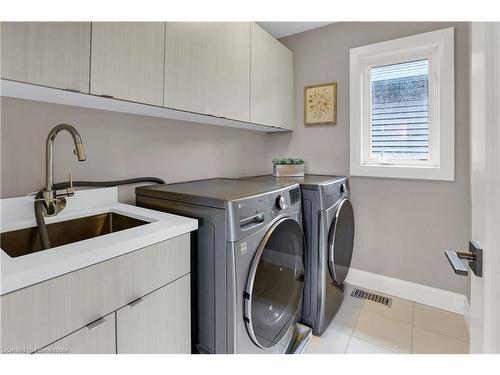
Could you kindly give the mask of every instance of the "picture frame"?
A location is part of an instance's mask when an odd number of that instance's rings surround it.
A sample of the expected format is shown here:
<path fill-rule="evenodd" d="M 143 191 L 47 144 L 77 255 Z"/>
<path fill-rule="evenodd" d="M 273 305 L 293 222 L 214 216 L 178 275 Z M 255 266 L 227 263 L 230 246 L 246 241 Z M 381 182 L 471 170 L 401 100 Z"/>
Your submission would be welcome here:
<path fill-rule="evenodd" d="M 336 125 L 337 121 L 337 82 L 330 82 L 330 83 L 308 86 L 304 87 L 304 122 L 305 126 L 324 125 Z"/>

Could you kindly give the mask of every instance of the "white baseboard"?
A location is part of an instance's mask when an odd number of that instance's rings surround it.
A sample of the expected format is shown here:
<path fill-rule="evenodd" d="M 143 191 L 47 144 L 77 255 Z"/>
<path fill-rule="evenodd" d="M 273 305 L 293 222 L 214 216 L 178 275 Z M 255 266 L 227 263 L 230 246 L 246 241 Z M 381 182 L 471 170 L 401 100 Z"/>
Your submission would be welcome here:
<path fill-rule="evenodd" d="M 346 281 L 348 284 L 376 291 L 404 299 L 434 307 L 464 315 L 466 301 L 465 295 L 460 294 L 428 286 L 390 277 L 361 270 L 350 268 Z"/>

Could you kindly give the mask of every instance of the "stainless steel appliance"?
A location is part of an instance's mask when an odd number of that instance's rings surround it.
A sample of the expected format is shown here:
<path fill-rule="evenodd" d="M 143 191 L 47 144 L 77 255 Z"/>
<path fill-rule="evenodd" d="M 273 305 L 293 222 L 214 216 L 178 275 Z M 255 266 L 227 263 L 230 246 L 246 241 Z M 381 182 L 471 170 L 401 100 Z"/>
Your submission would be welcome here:
<path fill-rule="evenodd" d="M 307 244 L 307 250 L 306 254 L 308 258 L 303 303 L 302 322 L 313 328 L 313 334 L 318 335 L 322 334 L 340 307 L 344 293 L 344 282 L 348 272 L 352 256 L 354 237 L 354 215 L 349 196 L 349 178 L 344 176 L 306 175 L 304 177 L 278 178 L 269 175 L 241 178 L 245 180 L 273 183 L 278 187 L 292 183 L 299 183 L 301 188 L 303 220 Z"/>
<path fill-rule="evenodd" d="M 312 331 L 297 322 L 301 314 L 305 267 L 304 262 L 305 243 L 302 228 L 300 188 L 296 182 L 277 186 L 269 183 L 231 179 L 212 179 L 173 184 L 136 188 L 137 205 L 199 219 L 199 230 L 192 236 L 192 332 L 193 352 L 204 353 L 283 353 L 302 351 Z"/>

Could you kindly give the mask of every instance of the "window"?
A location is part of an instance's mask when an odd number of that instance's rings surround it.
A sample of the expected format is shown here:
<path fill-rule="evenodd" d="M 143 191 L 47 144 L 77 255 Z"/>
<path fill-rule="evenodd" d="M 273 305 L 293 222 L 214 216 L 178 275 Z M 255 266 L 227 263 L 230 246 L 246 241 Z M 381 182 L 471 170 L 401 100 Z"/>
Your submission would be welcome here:
<path fill-rule="evenodd" d="M 350 175 L 381 177 L 408 178 L 450 180 L 454 180 L 454 71 L 453 28 L 427 33 L 351 49 L 350 56 Z"/>
<path fill-rule="evenodd" d="M 429 160 L 429 104 L 428 81 L 428 59 L 375 67 L 371 69 L 371 158 L 381 160 L 389 159 L 410 160 Z"/>

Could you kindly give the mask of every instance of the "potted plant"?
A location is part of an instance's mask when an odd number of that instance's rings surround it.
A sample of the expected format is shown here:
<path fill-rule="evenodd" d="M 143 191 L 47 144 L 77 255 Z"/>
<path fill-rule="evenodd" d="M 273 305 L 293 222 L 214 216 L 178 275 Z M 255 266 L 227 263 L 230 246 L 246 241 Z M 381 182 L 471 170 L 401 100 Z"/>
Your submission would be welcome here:
<path fill-rule="evenodd" d="M 305 167 L 304 169 L 305 164 L 303 159 L 287 158 L 282 159 L 275 159 L 272 161 L 273 165 L 273 176 L 278 177 L 303 177 L 305 172 Z"/>

